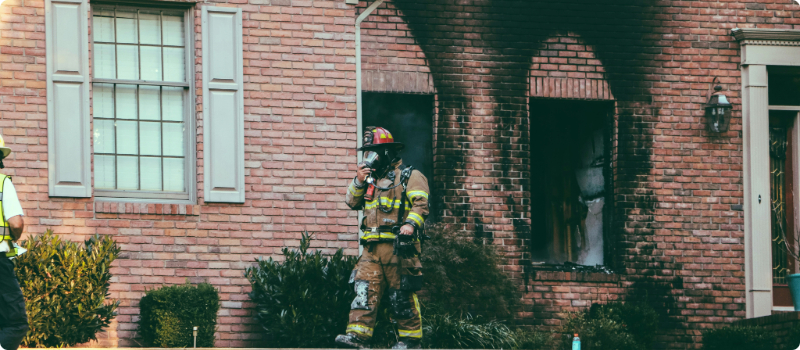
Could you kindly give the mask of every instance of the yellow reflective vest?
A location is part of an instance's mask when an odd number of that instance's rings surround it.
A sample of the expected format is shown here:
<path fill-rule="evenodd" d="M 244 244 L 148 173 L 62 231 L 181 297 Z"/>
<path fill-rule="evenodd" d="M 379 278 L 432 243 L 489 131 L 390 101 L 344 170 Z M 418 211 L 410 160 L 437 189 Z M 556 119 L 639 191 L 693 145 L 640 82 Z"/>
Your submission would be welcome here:
<path fill-rule="evenodd" d="M 5 251 L 6 257 L 13 257 L 17 255 L 17 248 L 13 247 L 12 240 L 13 242 L 13 237 L 11 236 L 8 223 L 5 218 L 2 205 L 3 199 L 3 191 L 6 177 L 10 180 L 9 176 L 0 173 L 0 226 L 2 226 L 2 236 L 0 236 L 0 251 Z"/>

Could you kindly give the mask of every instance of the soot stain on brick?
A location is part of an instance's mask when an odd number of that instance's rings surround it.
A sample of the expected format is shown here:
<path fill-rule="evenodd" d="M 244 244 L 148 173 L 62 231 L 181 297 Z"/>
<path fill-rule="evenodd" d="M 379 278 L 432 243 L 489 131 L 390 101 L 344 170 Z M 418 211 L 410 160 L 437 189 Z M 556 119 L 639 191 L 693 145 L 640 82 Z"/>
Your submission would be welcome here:
<path fill-rule="evenodd" d="M 580 0 L 562 2 L 477 0 L 454 3 L 444 0 L 394 1 L 426 57 L 440 101 L 440 126 L 437 130 L 437 166 L 442 168 L 437 182 L 453 182 L 441 186 L 462 197 L 467 193 L 466 172 L 479 145 L 463 147 L 464 143 L 496 144 L 491 155 L 483 157 L 494 165 L 490 174 L 500 173 L 495 184 L 482 186 L 504 197 L 511 192 L 526 193 L 522 186 L 514 186 L 514 175 L 532 172 L 530 161 L 518 162 L 519 158 L 530 158 L 527 150 L 515 146 L 530 144 L 527 112 L 528 78 L 531 61 L 543 41 L 555 34 L 570 32 L 580 35 L 585 44 L 594 47 L 593 52 L 605 70 L 605 77 L 617 101 L 617 142 L 613 162 L 614 199 L 612 240 L 608 240 L 610 264 L 619 271 L 642 268 L 642 274 L 631 274 L 628 298 L 649 295 L 649 300 L 669 315 L 677 311 L 675 294 L 682 294 L 683 280 L 674 273 L 681 268 L 680 264 L 662 261 L 646 252 L 654 248 L 650 238 L 654 233 L 655 195 L 647 186 L 654 140 L 652 129 L 657 120 L 657 109 L 649 92 L 656 67 L 654 59 L 659 52 L 655 41 L 661 40 L 660 27 L 654 0 L 600 1 Z M 477 217 L 470 220 L 462 215 L 481 215 L 471 202 L 459 200 L 445 205 L 456 219 L 476 225 L 476 233 L 484 234 L 484 222 Z M 523 219 L 530 204 L 515 205 L 512 198 L 506 202 L 516 235 L 521 238 L 530 236 L 530 221 Z M 478 122 L 492 124 L 488 137 L 477 140 L 467 132 Z M 461 33 L 452 29 L 459 25 L 475 29 Z M 469 40 L 462 33 L 475 33 Z M 638 248 L 639 254 L 630 255 Z"/>

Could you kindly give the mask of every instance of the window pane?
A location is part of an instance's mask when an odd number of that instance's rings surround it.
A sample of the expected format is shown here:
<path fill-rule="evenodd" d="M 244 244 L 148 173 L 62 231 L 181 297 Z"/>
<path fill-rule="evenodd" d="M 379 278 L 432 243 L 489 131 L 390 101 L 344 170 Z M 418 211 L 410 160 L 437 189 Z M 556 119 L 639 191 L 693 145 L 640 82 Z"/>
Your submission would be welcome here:
<path fill-rule="evenodd" d="M 117 65 L 118 79 L 130 79 L 139 80 L 139 67 L 138 50 L 137 46 L 125 45 L 117 45 Z"/>
<path fill-rule="evenodd" d="M 768 66 L 768 101 L 769 105 L 789 105 L 796 106 L 800 105 L 800 67 L 774 66 Z"/>
<path fill-rule="evenodd" d="M 141 155 L 161 155 L 161 122 L 140 122 L 140 131 Z"/>
<path fill-rule="evenodd" d="M 184 131 L 183 123 L 163 123 L 164 141 L 163 139 L 164 151 L 164 155 L 169 156 L 184 156 L 184 141 L 183 137 Z"/>
<path fill-rule="evenodd" d="M 160 87 L 156 86 L 151 86 L 139 85 L 139 119 L 144 120 L 160 120 L 159 93 Z"/>
<path fill-rule="evenodd" d="M 116 85 L 116 119 L 136 119 L 137 115 L 136 102 L 136 85 Z"/>
<path fill-rule="evenodd" d="M 117 10 L 116 27 L 117 32 L 116 41 L 119 43 L 138 43 L 137 26 L 136 13 L 122 10 Z"/>
<path fill-rule="evenodd" d="M 94 166 L 95 188 L 104 189 L 115 189 L 115 167 L 114 156 L 110 156 L 96 155 L 94 158 Z"/>
<path fill-rule="evenodd" d="M 138 190 L 138 157 L 134 156 L 117 156 L 117 169 L 118 189 Z"/>
<path fill-rule="evenodd" d="M 93 39 L 96 42 L 114 42 L 114 19 L 110 17 L 103 17 L 95 15 L 93 19 L 92 25 Z"/>
<path fill-rule="evenodd" d="M 183 113 L 184 103 L 183 99 L 184 95 L 184 88 L 178 87 L 163 87 L 162 93 L 163 113 L 163 119 L 173 121 L 183 121 Z"/>
<path fill-rule="evenodd" d="M 109 120 L 96 119 L 93 121 L 94 127 L 94 131 L 93 135 L 94 139 L 94 153 L 104 153 L 113 154 L 114 152 L 115 137 L 114 132 L 114 120 Z"/>
<path fill-rule="evenodd" d="M 160 81 L 162 80 L 161 62 L 161 47 L 144 46 L 140 46 L 141 60 L 141 80 Z"/>
<path fill-rule="evenodd" d="M 162 180 L 161 157 L 140 157 L 141 167 L 141 190 L 162 191 Z"/>
<path fill-rule="evenodd" d="M 114 118 L 113 99 L 113 84 L 94 84 L 92 92 L 93 112 L 93 118 L 105 118 L 112 119 Z"/>
<path fill-rule="evenodd" d="M 138 137 L 137 122 L 133 121 L 116 121 L 117 141 L 117 154 L 138 154 Z"/>
<path fill-rule="evenodd" d="M 177 16 L 163 15 L 163 29 L 164 45 L 180 46 L 184 46 L 184 31 L 183 16 Z"/>
<path fill-rule="evenodd" d="M 159 45 L 161 41 L 160 14 L 156 13 L 148 13 L 140 12 L 139 16 L 140 24 L 140 40 L 141 44 L 152 44 Z"/>
<path fill-rule="evenodd" d="M 185 191 L 184 184 L 184 158 L 164 158 L 164 191 Z"/>
<path fill-rule="evenodd" d="M 115 45 L 111 44 L 96 44 L 93 46 L 94 56 L 93 66 L 94 70 L 94 78 L 104 79 L 116 79 L 116 72 L 115 63 L 116 65 Z"/>
<path fill-rule="evenodd" d="M 185 71 L 184 48 L 178 48 L 164 47 L 163 51 L 164 57 L 164 80 L 167 81 L 183 82 L 185 79 Z"/>
<path fill-rule="evenodd" d="M 115 12 L 113 7 L 103 8 L 105 7 L 99 6 L 93 6 L 92 8 L 92 12 L 93 16 L 95 16 L 108 17 L 113 18 Z"/>

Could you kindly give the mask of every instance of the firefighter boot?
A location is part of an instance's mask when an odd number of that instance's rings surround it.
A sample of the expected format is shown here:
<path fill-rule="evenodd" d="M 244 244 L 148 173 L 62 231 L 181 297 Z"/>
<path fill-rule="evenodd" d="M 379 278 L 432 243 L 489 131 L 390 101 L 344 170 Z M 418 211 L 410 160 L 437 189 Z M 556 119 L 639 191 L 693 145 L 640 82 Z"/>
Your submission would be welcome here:
<path fill-rule="evenodd" d="M 391 348 L 394 349 L 421 349 L 421 343 L 419 339 L 409 338 L 400 338 L 400 340 Z"/>
<path fill-rule="evenodd" d="M 336 344 L 346 347 L 350 348 L 367 349 L 365 340 L 362 339 L 353 333 L 347 333 L 343 335 L 338 335 L 335 339 Z"/>

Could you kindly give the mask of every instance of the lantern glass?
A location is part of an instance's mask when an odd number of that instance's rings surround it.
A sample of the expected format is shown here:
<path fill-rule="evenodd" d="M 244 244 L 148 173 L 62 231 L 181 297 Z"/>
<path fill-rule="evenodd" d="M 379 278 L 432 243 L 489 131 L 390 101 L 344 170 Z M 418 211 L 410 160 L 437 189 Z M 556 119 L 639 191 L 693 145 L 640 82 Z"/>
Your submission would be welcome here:
<path fill-rule="evenodd" d="M 705 115 L 707 123 L 707 128 L 709 132 L 720 133 L 728 130 L 732 108 L 732 106 L 728 101 L 726 96 L 721 94 L 715 94 L 710 99 L 705 108 Z"/>

